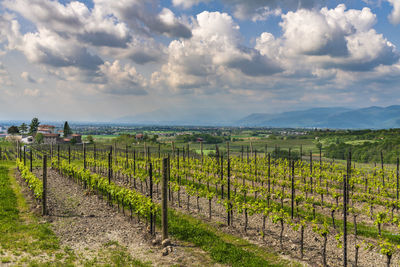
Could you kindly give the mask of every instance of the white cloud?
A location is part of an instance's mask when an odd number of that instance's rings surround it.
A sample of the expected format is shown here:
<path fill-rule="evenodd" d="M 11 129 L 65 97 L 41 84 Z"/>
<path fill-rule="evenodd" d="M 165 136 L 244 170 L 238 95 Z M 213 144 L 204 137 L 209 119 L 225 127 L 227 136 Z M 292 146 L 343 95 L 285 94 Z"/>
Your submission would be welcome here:
<path fill-rule="evenodd" d="M 144 65 L 148 63 L 158 63 L 162 62 L 166 58 L 167 48 L 162 43 L 157 43 L 154 39 L 148 38 L 134 38 L 128 45 L 126 48 L 113 48 L 105 47 L 99 49 L 100 54 L 117 59 L 126 60 L 124 59 L 129 59 L 136 63 L 140 65 Z"/>
<path fill-rule="evenodd" d="M 387 0 L 393 7 L 393 9 L 390 15 L 389 14 L 389 19 L 391 23 L 396 25 L 399 24 L 400 24 L 400 1 L 398 0 Z"/>
<path fill-rule="evenodd" d="M 283 37 L 276 39 L 270 33 L 263 33 L 256 41 L 256 47 L 263 55 L 276 56 L 290 73 L 305 72 L 307 69 L 311 71 L 317 68 L 337 68 L 345 70 L 360 71 L 370 70 L 380 65 L 390 65 L 396 63 L 399 58 L 397 50 L 383 35 L 379 34 L 372 28 L 376 21 L 376 17 L 368 7 L 361 10 L 346 10 L 346 5 L 342 4 L 333 9 L 310 10 L 302 9 L 282 15 L 283 20 L 280 24 L 283 31 Z"/>
<path fill-rule="evenodd" d="M 149 35 L 154 34 L 164 34 L 171 37 L 177 37 L 190 38 L 191 34 L 190 29 L 182 20 L 175 17 L 171 10 L 165 8 L 158 14 L 154 7 L 158 6 L 158 0 L 152 0 L 148 1 L 142 0 L 126 0 L 120 1 L 98 0 L 94 0 L 95 7 L 95 11 L 103 16 L 112 15 L 116 17 L 127 24 L 138 33 L 141 33 Z"/>
<path fill-rule="evenodd" d="M 274 60 L 260 54 L 257 50 L 241 45 L 242 39 L 239 31 L 239 27 L 228 14 L 224 13 L 205 11 L 197 15 L 192 32 L 194 36 L 189 40 L 176 40 L 170 43 L 168 50 L 168 62 L 162 66 L 161 72 L 154 73 L 152 78 L 154 82 L 158 83 L 163 81 L 169 86 L 176 88 L 193 88 L 207 87 L 212 88 L 220 84 L 227 83 L 239 75 L 254 76 L 269 76 L 282 70 Z"/>
<path fill-rule="evenodd" d="M 86 43 L 96 46 L 125 47 L 131 38 L 127 26 L 116 19 L 112 17 L 104 16 L 95 10 L 92 12 L 82 3 L 74 1 L 64 5 L 56 1 L 42 0 L 5 0 L 2 5 L 9 9 L 18 13 L 35 24 L 39 31 L 43 29 L 62 35 L 66 39 L 71 38 L 75 38 Z"/>
<path fill-rule="evenodd" d="M 303 8 L 310 9 L 317 7 L 323 6 L 327 0 L 259 0 L 222 0 L 225 5 L 233 8 L 233 15 L 237 18 L 243 20 L 249 19 L 254 21 L 267 19 L 269 16 L 273 15 L 278 16 L 281 12 L 282 9 L 294 10 Z M 180 6 L 186 9 L 203 2 L 203 3 L 207 3 L 211 0 L 173 0 L 173 6 Z"/>
<path fill-rule="evenodd" d="M 28 72 L 22 72 L 21 74 L 21 78 L 28 82 L 33 83 L 37 83 L 37 80 L 32 77 Z"/>
<path fill-rule="evenodd" d="M 206 3 L 210 1 L 211 0 L 172 0 L 173 5 L 176 6 L 180 6 L 184 8 L 189 8 L 202 2 Z"/>
<path fill-rule="evenodd" d="M 5 68 L 3 64 L 0 61 L 0 85 L 11 86 L 13 85 L 13 83 L 10 76 L 8 72 Z"/>
<path fill-rule="evenodd" d="M 146 89 L 147 85 L 146 81 L 144 77 L 138 73 L 134 67 L 128 64 L 122 66 L 120 62 L 117 60 L 112 63 L 107 61 L 99 67 L 98 75 L 95 79 L 97 84 L 94 85 L 95 89 L 102 92 L 110 94 L 121 95 L 146 95 L 147 93 Z"/>
<path fill-rule="evenodd" d="M 26 88 L 23 93 L 23 96 L 37 97 L 41 95 L 40 90 L 38 89 L 32 89 Z"/>

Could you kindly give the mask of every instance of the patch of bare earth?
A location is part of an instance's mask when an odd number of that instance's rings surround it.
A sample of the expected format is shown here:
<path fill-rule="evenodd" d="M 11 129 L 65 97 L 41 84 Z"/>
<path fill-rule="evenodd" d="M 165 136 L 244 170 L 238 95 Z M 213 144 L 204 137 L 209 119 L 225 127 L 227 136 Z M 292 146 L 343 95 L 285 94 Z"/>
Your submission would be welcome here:
<path fill-rule="evenodd" d="M 167 249 L 163 248 L 159 242 L 161 238 L 158 234 L 155 238 L 147 234 L 145 222 L 130 217 L 127 210 L 125 216 L 114 206 L 110 206 L 105 199 L 99 197 L 76 183 L 72 179 L 62 176 L 53 170 L 48 170 L 48 209 L 49 215 L 43 218 L 50 223 L 52 228 L 56 235 L 60 238 L 61 246 L 71 249 L 77 254 L 89 261 L 98 256 L 101 251 L 110 246 L 120 246 L 132 257 L 143 262 L 149 262 L 154 266 L 168 266 L 172 265 L 185 266 L 221 266 L 212 261 L 204 251 L 191 245 L 172 239 L 172 246 Z"/>

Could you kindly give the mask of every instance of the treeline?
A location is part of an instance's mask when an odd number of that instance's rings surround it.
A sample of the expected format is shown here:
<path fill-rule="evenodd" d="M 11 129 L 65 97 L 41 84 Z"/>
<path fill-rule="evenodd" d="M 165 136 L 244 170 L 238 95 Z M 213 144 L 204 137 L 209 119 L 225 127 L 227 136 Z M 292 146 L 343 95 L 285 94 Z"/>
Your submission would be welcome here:
<path fill-rule="evenodd" d="M 381 151 L 383 155 L 383 159 L 385 163 L 396 163 L 397 157 L 400 156 L 400 138 L 396 137 L 373 143 L 369 142 L 365 142 L 362 144 L 353 145 L 344 143 L 334 144 L 324 148 L 324 156 L 326 157 L 338 159 L 346 159 L 349 152 L 352 151 L 352 160 L 359 162 L 366 163 L 381 162 Z"/>
<path fill-rule="evenodd" d="M 176 137 L 177 142 L 178 141 L 187 142 L 195 142 L 201 140 L 205 143 L 212 144 L 217 144 L 225 142 L 230 140 L 230 137 L 228 136 L 216 136 L 209 134 L 203 133 L 199 133 L 201 134 L 197 134 L 189 135 L 191 134 L 180 135 Z"/>

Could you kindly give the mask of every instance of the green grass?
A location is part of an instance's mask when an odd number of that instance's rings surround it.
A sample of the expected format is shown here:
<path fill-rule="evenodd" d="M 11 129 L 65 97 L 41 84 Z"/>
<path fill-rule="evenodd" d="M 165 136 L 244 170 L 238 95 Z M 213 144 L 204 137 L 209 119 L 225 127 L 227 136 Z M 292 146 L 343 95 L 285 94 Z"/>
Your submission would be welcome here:
<path fill-rule="evenodd" d="M 281 258 L 276 254 L 266 249 L 255 246 L 244 240 L 228 234 L 223 233 L 215 228 L 199 220 L 192 217 L 173 210 L 169 210 L 169 233 L 180 240 L 189 242 L 199 247 L 210 254 L 211 258 L 218 263 L 227 264 L 231 266 L 291 266 L 296 265 L 300 266 L 300 264 L 295 264 Z"/>
<path fill-rule="evenodd" d="M 14 250 L 18 250 L 35 255 L 45 252 L 47 253 L 51 253 L 58 249 L 59 249 L 58 238 L 51 232 L 47 223 L 39 224 L 37 220 L 31 216 L 30 216 L 25 213 L 21 215 L 26 218 L 22 219 L 20 212 L 18 209 L 18 203 L 22 209 L 26 209 L 27 206 L 21 193 L 17 194 L 12 189 L 18 187 L 15 180 L 9 178 L 12 177 L 12 171 L 10 167 L 14 165 L 8 162 L 0 165 L 0 244 L 3 249 Z"/>
<path fill-rule="evenodd" d="M 142 262 L 132 257 L 128 252 L 126 247 L 121 246 L 117 243 L 105 244 L 103 248 L 98 251 L 94 251 L 94 257 L 91 259 L 86 259 L 81 253 L 77 253 L 69 247 L 61 248 L 57 236 L 52 232 L 48 223 L 43 223 L 31 212 L 18 184 L 14 177 L 15 163 L 8 161 L 0 161 L 0 263 L 16 265 L 41 266 L 74 266 L 78 265 L 85 266 L 131 266 L 146 267 L 152 264 L 149 262 Z"/>
<path fill-rule="evenodd" d="M 379 141 L 375 140 L 352 140 L 350 141 L 346 141 L 345 144 L 357 145 L 361 145 L 365 143 L 366 142 L 371 143 L 375 143 Z"/>

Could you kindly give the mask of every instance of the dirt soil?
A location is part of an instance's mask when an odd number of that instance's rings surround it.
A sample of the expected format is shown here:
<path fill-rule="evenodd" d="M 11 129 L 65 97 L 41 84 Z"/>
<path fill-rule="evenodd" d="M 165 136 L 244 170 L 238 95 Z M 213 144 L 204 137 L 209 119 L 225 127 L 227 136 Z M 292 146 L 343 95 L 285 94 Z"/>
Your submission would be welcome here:
<path fill-rule="evenodd" d="M 133 258 L 138 259 L 143 262 L 150 262 L 154 266 L 222 266 L 222 265 L 214 263 L 204 251 L 189 244 L 183 243 L 177 240 L 171 239 L 172 245 L 166 249 L 161 246 L 161 236 L 151 237 L 147 232 L 145 224 L 122 214 L 118 210 L 116 206 L 112 207 L 108 205 L 106 200 L 102 199 L 86 190 L 69 178 L 63 177 L 54 170 L 48 170 L 48 209 L 49 215 L 43 217 L 45 221 L 50 222 L 52 228 L 55 233 L 60 239 L 61 246 L 74 250 L 75 254 L 83 255 L 89 260 L 97 255 L 105 247 L 112 245 L 122 246 Z M 41 177 L 40 173 L 36 171 L 36 176 Z M 168 255 L 163 255 L 166 250 L 168 250 Z"/>

